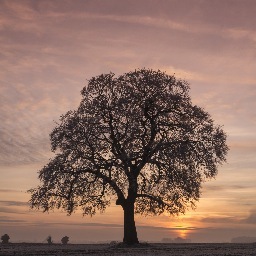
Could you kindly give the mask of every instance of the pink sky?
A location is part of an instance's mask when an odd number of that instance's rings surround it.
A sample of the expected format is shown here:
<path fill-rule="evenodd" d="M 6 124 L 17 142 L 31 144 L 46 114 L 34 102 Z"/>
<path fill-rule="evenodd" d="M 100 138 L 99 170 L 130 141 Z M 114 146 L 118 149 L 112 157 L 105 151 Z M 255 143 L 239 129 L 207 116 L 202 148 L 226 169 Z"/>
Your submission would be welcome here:
<path fill-rule="evenodd" d="M 0 115 L 0 235 L 8 233 L 13 241 L 33 241 L 42 242 L 50 233 L 55 241 L 60 241 L 62 236 L 68 235 L 71 242 L 122 240 L 122 209 L 113 204 L 105 213 L 92 218 L 84 217 L 78 212 L 71 216 L 58 212 L 47 214 L 30 211 L 27 204 L 29 197 L 26 191 L 38 184 L 37 171 L 43 167 L 51 156 L 49 134 L 62 113 L 77 107 L 81 99 L 80 91 L 91 77 L 103 73 L 113 72 L 118 75 L 142 67 L 158 69 L 185 79 L 190 83 L 192 102 L 202 107 L 211 114 L 216 123 L 222 125 L 228 136 L 229 153 L 227 158 L 228 163 L 219 168 L 219 174 L 215 180 L 204 183 L 201 198 L 195 211 L 191 210 L 177 218 L 167 216 L 151 217 L 137 216 L 136 221 L 140 240 L 152 240 L 159 241 L 165 237 L 173 238 L 180 236 L 189 238 L 195 242 L 218 242 L 227 241 L 236 236 L 256 236 L 256 136 L 255 131 L 256 119 L 255 115 L 256 105 L 256 2 L 252 0 L 168 0 L 105 0 L 0 0 L 0 106 L 1 110 Z"/>

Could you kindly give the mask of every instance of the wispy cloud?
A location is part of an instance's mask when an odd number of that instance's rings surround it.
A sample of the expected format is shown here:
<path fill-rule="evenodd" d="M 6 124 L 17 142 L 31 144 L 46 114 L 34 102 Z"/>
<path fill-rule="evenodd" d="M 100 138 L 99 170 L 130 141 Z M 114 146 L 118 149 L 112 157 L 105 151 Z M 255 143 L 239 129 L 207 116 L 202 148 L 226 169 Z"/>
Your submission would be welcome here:
<path fill-rule="evenodd" d="M 27 202 L 15 201 L 8 201 L 0 200 L 0 204 L 7 206 L 28 206 L 28 203 Z"/>
<path fill-rule="evenodd" d="M 0 218 L 0 223 L 12 224 L 19 223 L 24 223 L 27 221 L 23 220 L 18 220 L 4 219 Z"/>
<path fill-rule="evenodd" d="M 0 213 L 5 213 L 16 214 L 20 214 L 24 215 L 28 213 L 24 212 L 24 210 L 20 209 L 15 209 L 11 207 L 4 207 L 0 206 Z"/>
<path fill-rule="evenodd" d="M 21 215 L 20 214 L 24 215 L 28 213 L 28 203 L 26 202 L 18 201 L 14 201 L 0 200 L 0 213 L 6 213 L 17 214 Z"/>
<path fill-rule="evenodd" d="M 256 210 L 252 210 L 247 218 L 244 219 L 243 222 L 249 224 L 256 224 Z"/>
<path fill-rule="evenodd" d="M 8 189 L 0 189 L 0 193 L 9 193 L 7 194 L 11 193 L 15 193 L 20 192 L 20 190 Z"/>
<path fill-rule="evenodd" d="M 252 42 L 256 42 L 256 28 L 255 30 L 251 30 L 238 28 L 230 28 L 225 31 L 227 36 L 228 36 L 234 39 L 243 39 L 247 40 L 248 39 L 254 41 Z"/>
<path fill-rule="evenodd" d="M 200 220 L 201 222 L 212 223 L 225 223 L 227 225 L 233 223 L 231 224 L 236 224 L 241 221 L 241 218 L 235 217 L 229 217 L 231 216 L 225 217 L 220 216 L 218 217 L 209 217 L 203 218 Z"/>
<path fill-rule="evenodd" d="M 207 191 L 223 191 L 221 192 L 231 190 L 233 190 L 231 191 L 235 190 L 239 191 L 253 188 L 253 186 L 251 184 L 247 185 L 235 185 L 229 186 L 231 185 L 226 185 L 222 184 L 224 185 L 208 185 L 206 188 Z"/>

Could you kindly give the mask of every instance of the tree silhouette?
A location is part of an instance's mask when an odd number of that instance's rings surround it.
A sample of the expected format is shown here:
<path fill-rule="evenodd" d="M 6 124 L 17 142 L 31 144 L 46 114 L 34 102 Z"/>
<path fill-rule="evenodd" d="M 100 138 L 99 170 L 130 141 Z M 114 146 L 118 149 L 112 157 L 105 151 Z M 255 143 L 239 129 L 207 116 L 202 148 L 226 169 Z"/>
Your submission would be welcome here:
<path fill-rule="evenodd" d="M 104 74 L 91 78 L 81 93 L 83 97 L 77 110 L 68 112 L 60 118 L 60 122 L 50 135 L 52 149 L 57 155 L 38 173 L 42 185 L 28 191 L 31 193 L 30 208 L 42 209 L 48 211 L 54 208 L 62 208 L 70 215 L 77 207 L 82 209 L 84 215 L 93 215 L 98 211 L 103 212 L 114 198 L 117 205 L 121 205 L 124 212 L 124 234 L 123 243 L 132 244 L 138 243 L 136 228 L 134 218 L 134 213 L 159 215 L 165 212 L 174 215 L 185 212 L 189 207 L 194 207 L 200 196 L 201 183 L 207 179 L 216 176 L 218 165 L 223 163 L 228 150 L 226 143 L 226 135 L 220 126 L 215 125 L 209 114 L 199 107 L 192 104 L 189 95 L 189 87 L 186 81 L 179 80 L 163 72 L 146 69 L 141 69 L 116 77 L 112 73 Z"/>
<path fill-rule="evenodd" d="M 61 240 L 62 244 L 66 245 L 68 243 L 69 239 L 69 237 L 68 236 L 64 236 Z"/>
<path fill-rule="evenodd" d="M 5 234 L 1 236 L 2 243 L 5 244 L 9 243 L 9 240 L 10 238 L 8 234 Z"/>
<path fill-rule="evenodd" d="M 49 245 L 53 244 L 53 241 L 51 236 L 49 235 L 46 240 Z"/>

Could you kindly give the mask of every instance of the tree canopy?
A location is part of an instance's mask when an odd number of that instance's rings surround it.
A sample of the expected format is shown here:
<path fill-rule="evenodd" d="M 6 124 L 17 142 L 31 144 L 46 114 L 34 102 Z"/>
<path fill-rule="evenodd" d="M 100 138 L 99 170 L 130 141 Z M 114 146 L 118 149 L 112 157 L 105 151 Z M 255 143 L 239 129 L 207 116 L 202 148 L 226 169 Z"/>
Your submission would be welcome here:
<path fill-rule="evenodd" d="M 171 214 L 183 213 L 190 207 L 195 207 L 195 203 L 199 200 L 202 182 L 216 176 L 218 166 L 224 162 L 228 149 L 226 142 L 226 135 L 222 128 L 214 123 L 211 117 L 204 109 L 192 104 L 189 94 L 189 87 L 188 83 L 164 72 L 147 69 L 140 69 L 116 77 L 114 73 L 104 74 L 91 78 L 81 92 L 82 100 L 77 110 L 70 111 L 61 117 L 57 126 L 50 135 L 52 149 L 57 155 L 39 171 L 40 186 L 30 190 L 31 196 L 31 207 L 48 211 L 55 208 L 63 208 L 69 215 L 78 208 L 82 209 L 84 215 L 93 215 L 98 211 L 103 212 L 113 200 L 124 209 L 124 242 L 133 243 L 138 242 L 133 213 L 158 215 L 167 212 Z M 134 228 L 127 228 L 133 223 Z"/>

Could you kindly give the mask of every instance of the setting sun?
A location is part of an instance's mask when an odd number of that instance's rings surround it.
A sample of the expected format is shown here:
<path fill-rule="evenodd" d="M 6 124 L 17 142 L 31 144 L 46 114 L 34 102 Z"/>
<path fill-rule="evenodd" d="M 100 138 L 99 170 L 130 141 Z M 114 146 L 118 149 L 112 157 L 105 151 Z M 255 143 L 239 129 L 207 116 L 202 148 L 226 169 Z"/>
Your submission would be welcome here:
<path fill-rule="evenodd" d="M 177 228 L 177 236 L 183 238 L 181 239 L 186 239 L 190 238 L 190 236 L 193 231 L 193 226 L 190 222 L 186 221 L 186 218 L 182 218 L 177 220 L 175 228 Z"/>

